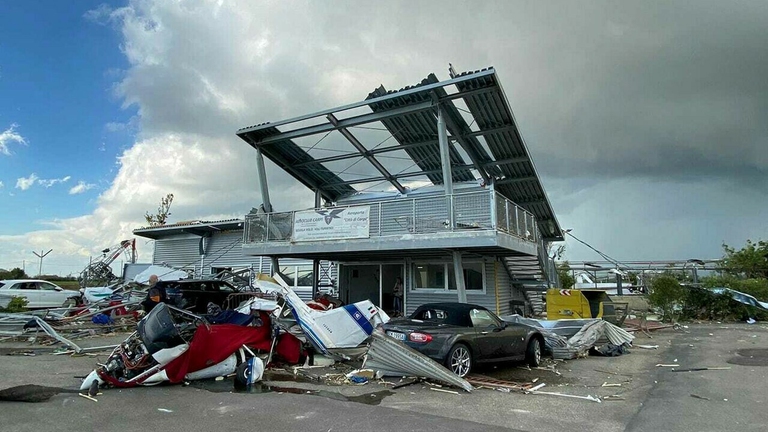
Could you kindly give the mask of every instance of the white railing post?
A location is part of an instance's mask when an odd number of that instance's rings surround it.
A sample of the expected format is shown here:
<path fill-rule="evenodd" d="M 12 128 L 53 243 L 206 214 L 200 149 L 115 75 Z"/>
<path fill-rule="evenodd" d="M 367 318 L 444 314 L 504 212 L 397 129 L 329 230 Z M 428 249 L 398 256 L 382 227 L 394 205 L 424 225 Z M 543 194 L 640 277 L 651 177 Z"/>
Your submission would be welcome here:
<path fill-rule="evenodd" d="M 505 216 L 504 218 L 506 222 L 506 232 L 508 233 L 510 232 L 509 219 L 509 199 L 508 201 L 505 197 Z"/>
<path fill-rule="evenodd" d="M 494 191 L 492 189 L 490 192 L 491 203 L 490 201 L 490 210 L 491 216 L 490 214 L 491 225 L 494 230 L 497 229 L 498 225 L 498 220 L 496 213 L 496 203 L 497 197 Z"/>
<path fill-rule="evenodd" d="M 265 241 L 268 242 L 270 241 L 270 227 L 271 213 L 267 213 L 266 216 L 266 223 L 265 230 L 266 232 Z"/>

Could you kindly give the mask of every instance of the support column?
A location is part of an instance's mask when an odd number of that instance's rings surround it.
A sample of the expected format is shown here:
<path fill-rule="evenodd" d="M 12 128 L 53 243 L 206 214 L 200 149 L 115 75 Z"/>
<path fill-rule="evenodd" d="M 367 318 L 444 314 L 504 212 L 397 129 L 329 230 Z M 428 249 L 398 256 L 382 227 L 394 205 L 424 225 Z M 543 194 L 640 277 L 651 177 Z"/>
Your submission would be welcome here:
<path fill-rule="evenodd" d="M 449 214 L 449 221 L 451 230 L 455 229 L 455 219 L 452 202 L 453 187 L 452 182 L 452 173 L 451 169 L 449 145 L 447 134 L 447 130 L 444 113 L 442 108 L 438 105 L 438 118 L 437 127 L 443 178 L 447 206 Z"/>
<path fill-rule="evenodd" d="M 379 273 L 378 271 L 379 278 L 378 276 L 379 282 L 379 292 L 378 307 L 382 309 L 382 311 L 385 307 L 385 305 L 383 305 L 383 265 L 379 263 Z"/>
<path fill-rule="evenodd" d="M 269 213 L 273 211 L 269 195 L 267 179 L 264 161 L 262 153 L 258 147 L 256 147 L 256 161 L 259 179 L 259 186 L 265 212 Z"/>
<path fill-rule="evenodd" d="M 622 276 L 618 273 L 615 275 L 616 277 L 617 295 L 622 296 L 623 294 L 622 280 Z"/>
<path fill-rule="evenodd" d="M 316 299 L 319 294 L 320 270 L 320 260 L 314 257 L 312 265 L 313 276 L 312 299 Z M 315 199 L 314 205 L 315 209 L 319 209 L 322 204 L 322 195 L 319 189 L 315 191 Z"/>
<path fill-rule="evenodd" d="M 466 289 L 463 276 L 463 267 L 461 253 L 460 251 L 452 251 L 453 259 L 453 263 L 455 278 L 455 283 L 457 288 L 458 298 L 458 303 L 467 303 Z"/>

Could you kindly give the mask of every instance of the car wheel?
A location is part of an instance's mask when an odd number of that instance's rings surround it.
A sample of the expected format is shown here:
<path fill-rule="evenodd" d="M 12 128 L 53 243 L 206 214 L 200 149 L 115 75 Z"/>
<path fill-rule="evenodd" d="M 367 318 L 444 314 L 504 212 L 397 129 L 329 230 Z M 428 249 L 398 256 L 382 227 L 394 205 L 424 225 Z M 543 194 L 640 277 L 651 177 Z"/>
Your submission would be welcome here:
<path fill-rule="evenodd" d="M 540 365 L 542 356 L 542 349 L 540 340 L 536 337 L 532 337 L 529 342 L 526 350 L 526 354 L 525 359 L 527 364 L 532 367 L 537 367 Z"/>
<path fill-rule="evenodd" d="M 472 355 L 468 347 L 463 344 L 456 344 L 451 349 L 446 359 L 446 367 L 461 378 L 465 377 L 471 371 L 473 364 Z"/>
<path fill-rule="evenodd" d="M 74 298 L 67 298 L 62 305 L 62 307 L 66 308 L 73 307 L 77 305 L 77 300 Z"/>

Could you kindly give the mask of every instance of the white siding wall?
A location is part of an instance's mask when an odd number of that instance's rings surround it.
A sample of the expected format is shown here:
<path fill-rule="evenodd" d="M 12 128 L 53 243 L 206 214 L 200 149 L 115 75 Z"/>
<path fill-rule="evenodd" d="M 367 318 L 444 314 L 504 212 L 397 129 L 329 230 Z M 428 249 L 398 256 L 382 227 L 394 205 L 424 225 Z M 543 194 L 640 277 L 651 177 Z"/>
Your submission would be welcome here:
<path fill-rule="evenodd" d="M 243 234 L 242 230 L 216 233 L 211 237 L 206 239 L 206 253 L 203 272 L 204 275 L 209 275 L 212 267 L 227 267 L 240 268 L 253 266 L 257 270 L 260 262 L 259 256 L 245 256 L 242 252 Z"/>
<path fill-rule="evenodd" d="M 162 265 L 167 265 L 171 267 L 192 271 L 199 267 L 200 260 L 199 251 L 199 236 L 182 235 L 161 239 L 155 240 L 154 249 L 153 264 Z"/>

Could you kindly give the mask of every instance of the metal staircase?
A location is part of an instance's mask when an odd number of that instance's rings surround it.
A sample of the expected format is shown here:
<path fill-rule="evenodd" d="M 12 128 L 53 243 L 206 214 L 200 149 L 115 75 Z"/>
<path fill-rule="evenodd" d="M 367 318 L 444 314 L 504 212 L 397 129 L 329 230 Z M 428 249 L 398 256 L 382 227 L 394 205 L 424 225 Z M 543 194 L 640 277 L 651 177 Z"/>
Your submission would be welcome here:
<path fill-rule="evenodd" d="M 535 255 L 521 255 L 504 257 L 503 261 L 513 284 L 518 285 L 523 293 L 527 304 L 526 313 L 536 316 L 542 316 L 546 310 L 546 304 L 543 298 L 548 287 L 555 287 L 559 286 L 554 262 L 546 255 L 546 248 L 543 242 L 539 242 L 539 253 Z"/>

